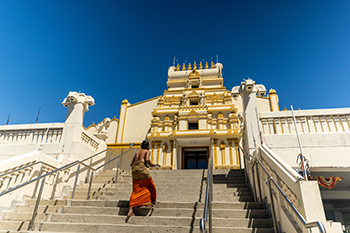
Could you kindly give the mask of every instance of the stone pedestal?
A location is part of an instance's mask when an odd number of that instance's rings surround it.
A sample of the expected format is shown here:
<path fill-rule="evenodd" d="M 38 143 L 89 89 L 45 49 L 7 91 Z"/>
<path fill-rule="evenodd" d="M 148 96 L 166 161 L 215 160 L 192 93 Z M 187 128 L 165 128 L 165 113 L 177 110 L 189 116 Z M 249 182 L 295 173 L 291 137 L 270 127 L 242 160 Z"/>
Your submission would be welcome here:
<path fill-rule="evenodd" d="M 95 133 L 94 136 L 103 141 L 106 141 L 107 137 L 108 138 L 107 134 L 101 133 Z"/>

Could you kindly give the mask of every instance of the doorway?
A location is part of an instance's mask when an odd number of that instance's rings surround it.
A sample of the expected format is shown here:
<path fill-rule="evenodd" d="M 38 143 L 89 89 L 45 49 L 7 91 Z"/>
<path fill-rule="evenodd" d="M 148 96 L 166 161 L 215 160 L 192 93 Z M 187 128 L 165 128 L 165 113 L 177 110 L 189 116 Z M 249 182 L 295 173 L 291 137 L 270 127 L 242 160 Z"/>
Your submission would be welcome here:
<path fill-rule="evenodd" d="M 208 152 L 207 148 L 202 148 L 204 149 L 198 148 L 196 149 L 184 149 L 183 166 L 184 169 L 207 169 L 208 165 Z"/>

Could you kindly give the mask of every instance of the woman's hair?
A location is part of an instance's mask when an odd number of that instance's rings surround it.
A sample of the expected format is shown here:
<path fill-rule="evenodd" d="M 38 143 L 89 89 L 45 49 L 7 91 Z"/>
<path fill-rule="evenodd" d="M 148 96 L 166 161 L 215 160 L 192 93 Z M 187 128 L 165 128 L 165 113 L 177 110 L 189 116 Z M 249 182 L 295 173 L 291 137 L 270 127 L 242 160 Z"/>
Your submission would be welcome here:
<path fill-rule="evenodd" d="M 143 140 L 141 144 L 141 149 L 148 149 L 149 145 L 149 141 L 147 140 Z"/>

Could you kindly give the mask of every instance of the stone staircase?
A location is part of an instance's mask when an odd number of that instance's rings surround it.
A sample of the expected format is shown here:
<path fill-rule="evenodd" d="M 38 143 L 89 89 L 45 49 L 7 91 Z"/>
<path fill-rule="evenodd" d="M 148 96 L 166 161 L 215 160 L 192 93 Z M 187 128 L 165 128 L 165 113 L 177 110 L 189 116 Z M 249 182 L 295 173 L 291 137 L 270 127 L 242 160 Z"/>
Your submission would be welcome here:
<path fill-rule="evenodd" d="M 199 221 L 203 214 L 206 185 L 206 170 L 152 170 L 150 172 L 157 189 L 157 203 L 155 208 L 135 208 L 134 212 L 137 216 L 130 218 L 126 216 L 128 209 L 128 200 L 132 191 L 132 179 L 128 172 L 122 171 L 119 176 L 117 184 L 113 183 L 115 171 L 105 171 L 97 175 L 93 180 L 92 190 L 90 199 L 86 201 L 87 197 L 88 184 L 84 184 L 76 190 L 74 200 L 69 197 L 59 200 L 41 200 L 39 209 L 35 224 L 35 231 L 54 232 L 99 232 L 103 233 L 116 232 L 139 232 L 143 233 L 178 232 L 199 232 Z M 214 192 L 213 213 L 213 231 L 223 233 L 229 232 L 244 233 L 273 233 L 273 224 L 268 212 L 264 207 L 264 203 L 255 203 L 251 191 L 245 183 L 243 170 L 214 170 L 213 188 Z M 26 205 L 17 205 L 15 212 L 6 212 L 0 222 L 0 232 L 27 232 L 28 223 L 31 218 L 36 200 L 27 200 Z"/>

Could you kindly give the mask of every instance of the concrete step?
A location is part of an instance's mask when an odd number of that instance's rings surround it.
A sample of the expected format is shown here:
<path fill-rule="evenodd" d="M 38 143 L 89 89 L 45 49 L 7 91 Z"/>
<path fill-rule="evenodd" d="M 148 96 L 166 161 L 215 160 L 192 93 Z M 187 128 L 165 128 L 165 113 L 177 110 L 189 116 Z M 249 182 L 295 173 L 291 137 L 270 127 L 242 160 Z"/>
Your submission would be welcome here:
<path fill-rule="evenodd" d="M 36 218 L 36 222 L 54 222 L 67 223 L 71 222 L 78 223 L 92 223 L 115 224 L 124 224 L 126 220 L 126 216 L 114 215 L 100 215 L 84 214 L 54 213 L 50 214 L 37 214 Z M 165 216 L 153 216 L 146 218 L 142 216 L 136 216 L 132 217 L 128 220 L 128 224 L 148 226 L 153 225 L 153 226 L 158 225 L 163 226 L 167 225 L 178 226 L 191 226 L 191 224 L 198 226 L 200 217 L 193 218 L 192 216 L 185 217 Z M 272 219 L 246 218 L 219 218 L 213 217 L 213 225 L 217 226 L 226 227 L 242 227 L 265 228 L 270 228 L 272 225 Z M 32 213 L 14 213 L 8 212 L 4 214 L 4 220 L 23 221 L 30 221 L 32 217 Z"/>
<path fill-rule="evenodd" d="M 40 206 L 48 206 L 46 205 L 53 206 L 79 206 L 112 207 L 129 207 L 129 201 L 127 200 L 108 201 L 102 200 L 92 200 L 88 201 L 84 200 L 40 200 Z M 264 202 L 234 202 L 230 203 L 222 202 L 212 202 L 213 209 L 264 209 Z M 157 202 L 154 208 L 191 208 L 204 209 L 204 203 L 188 202 Z M 36 201 L 37 200 L 27 200 L 27 206 L 34 206 Z"/>
<path fill-rule="evenodd" d="M 91 189 L 91 192 L 107 192 L 105 191 L 115 192 L 128 190 L 132 190 L 132 184 L 115 184 L 111 187 L 101 188 L 102 187 L 96 188 L 96 187 Z M 214 184 L 213 188 L 214 192 L 219 191 L 226 190 L 229 192 L 251 192 L 251 189 L 246 187 L 231 187 L 225 184 Z M 198 189 L 202 188 L 204 191 L 206 187 L 205 183 L 204 185 L 199 185 L 197 184 L 195 188 L 192 186 L 194 185 L 189 185 L 184 187 L 180 184 L 175 187 L 173 185 L 169 185 L 169 184 L 163 186 L 162 184 L 156 183 L 155 183 L 157 190 L 158 191 L 166 189 L 167 190 L 174 190 L 179 189 L 179 186 L 185 190 L 187 189 L 191 190 L 192 189 Z M 88 187 L 80 187 L 76 189 L 76 193 L 79 192 L 88 192 Z"/>
<path fill-rule="evenodd" d="M 126 193 L 129 193 L 127 194 L 131 195 L 132 189 L 131 187 L 122 191 L 118 190 L 119 191 L 96 191 L 90 192 L 90 195 L 93 196 L 115 196 L 117 197 Z M 85 191 L 76 191 L 75 194 L 75 196 L 87 196 L 87 192 Z"/>
<path fill-rule="evenodd" d="M 102 187 L 96 188 L 91 188 L 91 192 L 104 192 L 108 191 L 115 192 L 126 190 L 132 190 L 132 185 L 130 184 L 122 184 L 118 185 L 115 185 L 115 187 L 111 187 L 101 188 Z M 76 189 L 76 192 L 88 192 L 88 187 L 80 187 Z"/>
<path fill-rule="evenodd" d="M 4 230 L 0 230 L 0 233 L 10 233 L 14 232 L 19 233 L 43 233 L 40 231 L 21 231 L 23 230 L 19 231 L 14 231 Z M 53 232 L 54 231 L 46 231 L 46 233 L 58 233 L 57 231 Z M 79 233 L 77 232 L 69 232 L 72 233 Z"/>
<path fill-rule="evenodd" d="M 94 182 L 93 180 L 91 187 L 93 188 L 97 188 L 95 189 L 102 187 L 100 188 L 110 187 L 114 187 L 119 184 L 127 184 L 131 185 L 132 183 L 132 181 L 119 181 L 116 183 L 97 182 Z M 85 184 L 85 183 L 78 187 L 81 188 L 88 188 L 89 186 L 89 184 Z"/>
<path fill-rule="evenodd" d="M 82 214 L 81 213 L 87 214 L 102 215 L 100 214 L 109 215 L 126 215 L 128 211 L 128 207 L 102 207 L 60 206 L 54 206 L 46 207 L 42 206 L 38 208 L 38 214 L 44 213 L 48 214 L 57 213 Z M 135 208 L 134 213 L 138 216 L 164 216 L 185 217 L 189 217 L 194 216 L 199 218 L 203 216 L 203 209 L 185 208 L 146 208 L 142 207 L 140 208 Z M 267 210 L 263 209 L 252 209 L 248 210 L 234 209 L 213 209 L 213 217 L 224 218 L 269 218 Z M 11 218 L 11 215 L 21 213 L 32 213 L 35 207 L 31 206 L 19 206 L 16 208 L 16 212 L 11 213 L 5 213 L 5 219 L 10 220 L 16 220 Z"/>
<path fill-rule="evenodd" d="M 254 197 L 252 196 L 234 196 L 218 195 L 214 194 L 213 196 L 213 200 L 216 201 L 234 202 L 254 202 Z"/>
<path fill-rule="evenodd" d="M 76 230 L 75 232 L 91 232 L 108 233 L 115 232 L 132 233 L 136 232 L 141 233 L 150 233 L 148 232 L 157 233 L 165 232 L 188 233 L 192 232 L 195 233 L 199 233 L 199 226 L 147 226 L 131 225 L 127 223 L 121 224 L 102 224 L 80 223 L 63 223 L 45 222 L 43 223 L 36 223 L 34 228 L 40 229 L 40 233 L 44 231 L 48 233 L 53 232 L 68 232 L 72 233 Z M 261 229 L 253 228 L 231 227 L 222 228 L 224 227 L 214 227 L 213 230 L 214 233 L 233 233 L 231 232 L 240 233 L 272 233 L 274 232 L 272 228 L 259 228 Z M 22 224 L 22 222 L 3 222 L 5 227 L 12 225 L 16 230 L 8 229 L 10 230 L 3 230 L 3 232 L 7 232 L 17 231 L 16 227 Z M 25 224 L 23 224 L 21 232 L 29 233 L 29 231 L 24 230 L 28 226 Z M 38 233 L 38 231 L 30 231 L 30 233 Z"/>
<path fill-rule="evenodd" d="M 221 195 L 221 194 L 229 196 L 252 196 L 251 192 L 250 191 L 248 192 L 236 192 L 228 190 L 214 190 L 213 193 L 213 195 Z"/>

